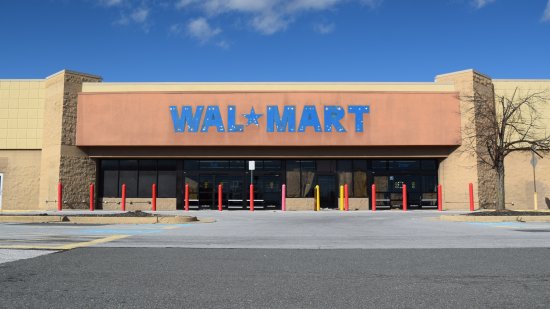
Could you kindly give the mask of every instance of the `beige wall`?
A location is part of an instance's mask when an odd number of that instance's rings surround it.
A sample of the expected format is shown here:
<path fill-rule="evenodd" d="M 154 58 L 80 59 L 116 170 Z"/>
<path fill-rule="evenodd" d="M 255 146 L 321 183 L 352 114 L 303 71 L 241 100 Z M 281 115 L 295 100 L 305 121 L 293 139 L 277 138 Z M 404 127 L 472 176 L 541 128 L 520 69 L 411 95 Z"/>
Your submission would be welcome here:
<path fill-rule="evenodd" d="M 151 198 L 127 198 L 125 207 L 127 211 L 148 211 L 152 210 Z M 176 198 L 157 198 L 157 211 L 172 211 L 176 210 Z M 121 210 L 121 198 L 104 198 L 100 201 L 103 210 Z"/>
<path fill-rule="evenodd" d="M 311 211 L 315 210 L 315 199 L 313 198 L 287 198 L 286 201 L 286 210 L 291 211 Z"/>
<path fill-rule="evenodd" d="M 464 209 L 469 209 L 469 202 L 468 183 L 474 184 L 474 197 L 476 208 L 479 207 L 480 202 L 479 197 L 479 178 L 476 153 L 468 149 L 469 145 L 462 145 L 447 157 L 441 160 L 439 168 L 439 182 L 442 186 L 443 190 L 443 209 L 447 210 Z M 449 83 L 453 83 L 461 98 L 460 110 L 461 116 L 461 130 L 463 136 L 473 114 L 471 106 L 464 98 L 473 94 L 474 90 L 475 78 L 488 78 L 472 70 L 467 70 L 436 76 L 436 82 Z"/>
<path fill-rule="evenodd" d="M 45 83 L 45 103 L 44 112 L 43 143 L 41 160 L 39 204 L 39 209 L 55 209 L 55 205 L 44 201 L 49 200 L 55 200 L 57 196 L 57 182 L 63 182 L 64 208 L 75 209 L 84 209 L 88 207 L 87 201 L 89 197 L 89 183 L 95 183 L 96 170 L 95 161 L 91 159 L 81 150 L 75 146 L 77 99 L 78 94 L 81 90 L 82 82 L 97 82 L 102 79 L 96 76 L 64 70 L 46 78 Z"/>
<path fill-rule="evenodd" d="M 505 179 L 506 207 L 512 209 L 534 209 L 534 203 L 533 168 L 531 164 L 531 154 L 528 152 L 517 152 L 509 155 L 505 161 Z M 550 80 L 493 80 L 496 96 L 511 96 L 517 88 L 516 94 L 522 96 L 536 92 L 547 91 L 546 96 L 550 99 Z M 539 209 L 550 209 L 550 153 L 543 153 L 544 158 L 538 160 L 536 167 L 536 183 L 538 195 L 538 205 Z M 550 100 L 546 104 L 542 103 L 538 107 L 541 117 L 539 123 L 550 131 Z"/>
<path fill-rule="evenodd" d="M 0 80 L 0 149 L 41 149 L 44 96 L 44 82 L 41 80 Z"/>
<path fill-rule="evenodd" d="M 3 181 L 2 210 L 19 210 L 36 209 L 38 200 L 39 177 L 40 165 L 40 157 L 41 155 L 39 150 L 4 150 L 0 149 L 0 173 L 3 173 Z"/>
<path fill-rule="evenodd" d="M 533 180 L 533 168 L 531 164 L 531 154 L 524 152 L 517 152 L 509 155 L 505 161 L 505 179 L 506 207 L 510 209 L 534 209 L 534 199 L 533 195 L 534 191 Z M 536 184 L 538 196 L 538 205 L 539 209 L 550 209 L 550 157 L 538 160 L 536 167 Z"/>
<path fill-rule="evenodd" d="M 43 80 L 8 80 L 2 79 L 0 83 L 0 173 L 4 174 L 3 184 L 2 205 L 2 210 L 21 210 L 36 209 L 38 204 L 39 173 L 40 169 L 44 104 L 45 90 Z"/>

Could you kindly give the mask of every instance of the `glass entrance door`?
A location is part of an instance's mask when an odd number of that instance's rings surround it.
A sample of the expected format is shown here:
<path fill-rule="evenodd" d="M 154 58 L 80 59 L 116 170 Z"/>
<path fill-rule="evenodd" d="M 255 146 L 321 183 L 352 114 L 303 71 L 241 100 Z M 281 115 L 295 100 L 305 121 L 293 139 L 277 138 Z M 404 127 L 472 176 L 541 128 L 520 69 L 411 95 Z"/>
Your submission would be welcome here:
<path fill-rule="evenodd" d="M 199 208 L 206 208 L 215 209 L 215 203 L 216 199 L 215 196 L 217 192 L 217 184 L 213 175 L 200 175 L 199 180 L 199 194 L 198 198 Z"/>
<path fill-rule="evenodd" d="M 419 206 L 421 198 L 420 187 L 420 176 L 416 175 L 395 175 L 393 176 L 389 176 L 389 180 L 391 191 L 391 205 L 394 207 L 402 207 L 403 199 L 402 189 L 404 183 L 407 187 L 407 206 Z"/>
<path fill-rule="evenodd" d="M 200 208 L 218 209 L 218 185 L 222 183 L 222 207 L 225 209 L 243 209 L 245 204 L 243 198 L 244 194 L 243 175 L 213 174 L 201 174 L 199 177 L 199 204 Z"/>
<path fill-rule="evenodd" d="M 338 204 L 337 199 L 337 187 L 336 176 L 332 175 L 318 175 L 318 182 L 320 194 L 320 206 L 323 208 L 337 208 Z"/>

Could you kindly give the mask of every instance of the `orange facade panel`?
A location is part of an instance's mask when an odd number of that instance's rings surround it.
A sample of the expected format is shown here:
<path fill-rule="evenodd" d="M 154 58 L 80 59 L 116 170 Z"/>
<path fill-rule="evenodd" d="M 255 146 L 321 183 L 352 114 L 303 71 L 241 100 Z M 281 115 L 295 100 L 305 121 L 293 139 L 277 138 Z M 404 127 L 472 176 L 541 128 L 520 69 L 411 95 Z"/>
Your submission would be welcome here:
<path fill-rule="evenodd" d="M 450 92 L 252 92 L 161 93 L 151 92 L 143 93 L 80 93 L 78 99 L 77 146 L 454 146 L 461 144 L 459 100 L 456 93 Z"/>

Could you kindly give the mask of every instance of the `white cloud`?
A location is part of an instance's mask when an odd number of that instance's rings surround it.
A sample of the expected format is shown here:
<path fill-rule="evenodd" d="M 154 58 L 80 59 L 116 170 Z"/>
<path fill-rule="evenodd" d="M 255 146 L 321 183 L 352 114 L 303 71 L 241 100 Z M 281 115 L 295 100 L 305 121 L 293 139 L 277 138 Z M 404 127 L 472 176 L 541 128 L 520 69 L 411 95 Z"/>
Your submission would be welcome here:
<path fill-rule="evenodd" d="M 166 9 L 167 5 L 182 11 L 190 12 L 211 20 L 220 15 L 232 15 L 238 20 L 242 20 L 247 27 L 253 31 L 266 35 L 271 35 L 285 30 L 302 15 L 309 12 L 318 12 L 336 9 L 340 5 L 344 3 L 354 3 L 373 8 L 381 4 L 384 0 L 169 0 L 97 0 L 102 7 L 118 7 L 120 18 L 114 22 L 119 25 L 141 24 L 145 31 L 149 29 L 151 22 L 151 6 L 158 6 Z M 333 30 L 320 28 L 315 29 L 321 33 L 326 33 Z M 218 27 L 210 30 L 220 30 Z M 204 19 L 205 25 L 209 23 Z"/>
<path fill-rule="evenodd" d="M 138 23 L 142 23 L 146 22 L 149 15 L 149 9 L 144 7 L 143 7 L 135 9 L 130 15 L 130 17 L 134 22 Z"/>
<path fill-rule="evenodd" d="M 200 11 L 208 16 L 212 17 L 223 14 L 237 13 L 244 14 L 248 24 L 253 30 L 262 34 L 269 35 L 286 30 L 291 23 L 297 18 L 299 14 L 309 11 L 321 11 L 331 9 L 342 3 L 353 1 L 373 7 L 375 3 L 379 3 L 383 0 L 201 0 L 178 0 L 175 6 L 179 9 L 194 9 Z"/>
<path fill-rule="evenodd" d="M 548 22 L 549 20 L 550 22 L 550 0 L 549 0 L 547 4 L 542 17 L 542 21 Z"/>
<path fill-rule="evenodd" d="M 291 12 L 297 11 L 314 10 L 325 10 L 333 7 L 339 3 L 343 0 L 297 0 L 295 1 L 290 1 L 287 5 L 287 10 Z"/>
<path fill-rule="evenodd" d="M 230 46 L 230 45 L 227 41 L 223 40 L 216 42 L 216 44 L 217 46 L 224 49 L 228 49 Z"/>
<path fill-rule="evenodd" d="M 497 0 L 473 0 L 472 4 L 477 8 L 479 9 L 484 7 L 489 4 L 494 2 Z"/>
<path fill-rule="evenodd" d="M 132 24 L 139 25 L 144 32 L 147 33 L 149 32 L 151 25 L 149 21 L 150 11 L 148 7 L 143 6 L 141 7 L 133 8 L 128 11 L 124 10 L 121 10 L 119 19 L 114 22 L 114 24 L 125 26 Z"/>
<path fill-rule="evenodd" d="M 380 6 L 384 0 L 360 0 L 361 5 L 362 4 L 370 7 L 373 8 Z"/>
<path fill-rule="evenodd" d="M 335 31 L 335 24 L 333 23 L 326 24 L 320 23 L 313 25 L 313 29 L 317 32 L 321 34 L 329 34 Z"/>
<path fill-rule="evenodd" d="M 169 32 L 173 34 L 178 35 L 184 32 L 184 26 L 181 24 L 174 24 L 169 27 Z"/>
<path fill-rule="evenodd" d="M 287 27 L 291 21 L 291 20 L 285 18 L 277 14 L 278 13 L 268 12 L 269 13 L 254 16 L 251 22 L 252 27 L 257 31 L 261 33 L 266 35 L 270 35 L 280 31 L 286 30 Z"/>
<path fill-rule="evenodd" d="M 122 4 L 123 4 L 123 0 L 99 0 L 99 4 L 103 6 L 109 7 L 118 6 Z"/>
<path fill-rule="evenodd" d="M 187 7 L 191 5 L 196 3 L 198 1 L 194 0 L 180 0 L 176 2 L 175 7 L 178 9 L 182 9 Z"/>
<path fill-rule="evenodd" d="M 194 38 L 198 40 L 202 43 L 206 43 L 207 42 L 217 35 L 223 31 L 220 28 L 216 27 L 215 28 L 211 27 L 207 20 L 201 16 L 200 18 L 194 19 L 189 22 L 186 27 L 186 32 L 189 36 Z"/>

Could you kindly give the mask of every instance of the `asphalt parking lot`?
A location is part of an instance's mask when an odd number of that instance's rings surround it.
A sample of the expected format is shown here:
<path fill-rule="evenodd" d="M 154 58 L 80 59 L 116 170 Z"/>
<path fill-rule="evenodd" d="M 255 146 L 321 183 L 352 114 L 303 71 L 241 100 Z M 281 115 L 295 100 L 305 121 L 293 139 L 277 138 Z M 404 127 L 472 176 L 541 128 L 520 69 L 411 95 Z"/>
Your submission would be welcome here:
<path fill-rule="evenodd" d="M 0 224 L 0 297 L 5 307 L 13 308 L 44 307 L 133 307 L 290 308 L 365 307 L 407 308 L 412 307 L 496 308 L 545 307 L 550 301 L 550 223 L 527 223 L 523 222 L 481 223 L 449 222 L 438 220 L 439 213 L 430 211 L 340 212 L 225 212 L 205 211 L 194 214 L 214 219 L 213 223 L 122 225 L 27 224 Z"/>

